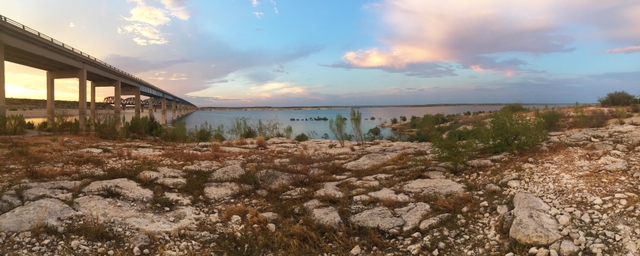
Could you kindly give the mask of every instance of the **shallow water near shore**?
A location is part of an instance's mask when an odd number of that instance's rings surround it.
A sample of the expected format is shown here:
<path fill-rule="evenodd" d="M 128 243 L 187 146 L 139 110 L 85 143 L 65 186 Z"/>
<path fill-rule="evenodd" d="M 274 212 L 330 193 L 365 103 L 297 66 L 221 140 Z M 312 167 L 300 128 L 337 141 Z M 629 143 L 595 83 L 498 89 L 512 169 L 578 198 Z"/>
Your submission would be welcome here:
<path fill-rule="evenodd" d="M 329 121 L 313 121 L 314 118 L 325 118 L 332 119 L 338 114 L 349 119 L 350 108 L 329 108 L 327 109 L 298 109 L 258 110 L 202 110 L 194 112 L 172 121 L 172 112 L 167 110 L 167 123 L 184 122 L 189 129 L 202 125 L 206 123 L 215 128 L 223 124 L 225 131 L 231 127 L 233 121 L 239 118 L 246 118 L 249 125 L 256 126 L 259 120 L 266 124 L 268 122 L 276 122 L 281 124 L 281 130 L 290 125 L 294 135 L 304 133 L 314 138 L 319 138 L 325 133 L 333 137 L 329 129 Z M 505 105 L 455 105 L 449 106 L 397 107 L 367 107 L 359 108 L 363 118 L 361 126 L 364 133 L 382 123 L 388 122 L 393 118 L 417 116 L 421 117 L 426 114 L 460 114 L 468 111 L 473 112 L 483 111 L 487 112 L 501 109 Z M 134 115 L 134 109 L 126 109 L 122 115 L 129 121 Z M 381 128 L 382 134 L 386 137 L 392 135 L 391 128 Z M 38 123 L 46 120 L 46 118 L 27 118 L 27 121 Z M 153 113 L 155 118 L 159 120 L 162 112 L 158 109 Z M 545 105 L 523 105 L 529 108 L 544 108 Z M 346 131 L 353 134 L 350 122 L 347 123 Z M 567 105 L 547 105 L 550 107 L 563 106 Z M 72 118 L 77 117 L 74 113 L 70 113 Z M 148 115 L 146 108 L 142 115 Z"/>

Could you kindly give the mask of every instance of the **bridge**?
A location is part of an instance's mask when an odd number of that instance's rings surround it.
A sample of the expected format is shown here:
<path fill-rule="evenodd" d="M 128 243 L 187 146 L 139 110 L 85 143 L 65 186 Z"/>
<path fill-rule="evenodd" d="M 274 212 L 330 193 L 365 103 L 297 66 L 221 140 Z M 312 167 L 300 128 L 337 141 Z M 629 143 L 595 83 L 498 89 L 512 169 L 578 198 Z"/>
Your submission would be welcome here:
<path fill-rule="evenodd" d="M 159 104 L 162 112 L 162 124 L 166 123 L 167 104 L 171 105 L 173 119 L 177 113 L 178 117 L 196 110 L 197 106 L 187 101 L 92 56 L 4 16 L 0 15 L 0 116 L 6 116 L 6 109 L 5 72 L 4 61 L 10 62 L 39 69 L 46 71 L 47 105 L 47 120 L 52 123 L 55 115 L 54 96 L 56 79 L 71 78 L 77 78 L 79 82 L 79 121 L 82 128 L 86 127 L 85 123 L 87 103 L 87 81 L 91 81 L 90 114 L 91 121 L 96 119 L 96 106 L 95 91 L 96 87 L 114 87 L 113 101 L 114 107 L 114 115 L 119 117 L 121 113 L 122 95 L 134 95 L 132 102 L 135 107 L 135 116 L 140 117 L 142 102 L 140 96 L 148 96 L 152 106 Z M 151 116 L 153 112 L 150 107 L 149 115 Z"/>

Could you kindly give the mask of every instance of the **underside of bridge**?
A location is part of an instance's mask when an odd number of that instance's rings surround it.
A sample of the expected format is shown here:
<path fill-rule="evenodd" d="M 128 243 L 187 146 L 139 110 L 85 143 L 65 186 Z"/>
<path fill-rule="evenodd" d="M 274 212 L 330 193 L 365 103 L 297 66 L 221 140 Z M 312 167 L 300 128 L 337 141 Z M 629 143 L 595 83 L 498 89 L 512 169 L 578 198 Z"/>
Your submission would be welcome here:
<path fill-rule="evenodd" d="M 196 106 L 184 100 L 158 88 L 142 80 L 116 68 L 74 48 L 0 15 L 0 116 L 6 116 L 5 61 L 40 69 L 46 71 L 47 104 L 47 120 L 52 124 L 55 114 L 55 79 L 78 78 L 79 120 L 81 128 L 85 127 L 87 95 L 87 81 L 91 81 L 90 106 L 90 119 L 95 121 L 96 115 L 96 87 L 114 87 L 113 101 L 114 107 L 114 115 L 119 118 L 121 114 L 122 95 L 133 95 L 133 105 L 135 105 L 135 116 L 139 117 L 141 113 L 141 95 L 150 97 L 149 101 L 159 100 L 163 117 L 160 122 L 166 124 L 166 114 L 167 100 L 172 101 L 173 118 L 177 112 L 178 116 L 182 116 L 184 112 L 197 110 Z M 150 107 L 149 112 L 151 116 L 154 107 Z"/>

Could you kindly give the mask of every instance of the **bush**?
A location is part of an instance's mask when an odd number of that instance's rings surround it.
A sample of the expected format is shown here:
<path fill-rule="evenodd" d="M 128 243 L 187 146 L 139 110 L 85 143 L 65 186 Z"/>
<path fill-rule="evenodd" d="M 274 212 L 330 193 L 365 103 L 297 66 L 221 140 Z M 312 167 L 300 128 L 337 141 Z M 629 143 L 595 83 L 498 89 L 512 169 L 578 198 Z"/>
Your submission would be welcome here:
<path fill-rule="evenodd" d="M 603 106 L 627 106 L 631 104 L 635 98 L 634 96 L 624 91 L 615 91 L 611 93 L 608 93 L 606 97 L 600 98 L 598 98 L 598 102 Z"/>
<path fill-rule="evenodd" d="M 381 133 L 381 129 L 379 127 L 375 127 L 370 129 L 369 130 L 364 136 L 367 141 L 381 140 L 383 137 Z"/>
<path fill-rule="evenodd" d="M 602 110 L 597 110 L 592 112 L 591 115 L 586 115 L 581 107 L 578 111 L 576 115 L 575 113 L 574 119 L 571 126 L 578 128 L 596 128 L 603 127 L 606 123 L 609 118 L 607 117 L 606 113 Z"/>
<path fill-rule="evenodd" d="M 489 134 L 489 141 L 485 141 L 489 147 L 489 150 L 495 153 L 525 149 L 533 147 L 545 139 L 547 135 L 547 132 L 544 128 L 544 121 L 538 119 L 536 120 L 527 120 L 526 116 L 519 115 L 510 111 L 511 109 L 503 109 L 495 113 L 491 122 L 491 126 Z"/>
<path fill-rule="evenodd" d="M 260 136 L 259 135 L 256 139 L 256 144 L 258 149 L 259 148 L 266 149 L 268 145 L 266 139 L 264 137 Z"/>
<path fill-rule="evenodd" d="M 512 104 L 509 104 L 504 106 L 501 110 L 508 111 L 512 113 L 524 112 L 528 111 L 528 109 L 524 107 L 523 107 L 521 103 L 516 103 Z"/>
<path fill-rule="evenodd" d="M 544 113 L 536 112 L 536 116 L 544 121 L 545 129 L 550 132 L 553 131 L 561 131 L 562 129 L 560 122 L 562 118 L 562 114 L 556 111 L 555 110 L 555 109 L 545 111 Z"/>
<path fill-rule="evenodd" d="M 640 111 L 640 104 L 632 104 L 631 107 L 631 112 L 635 113 L 639 113 Z"/>
<path fill-rule="evenodd" d="M 306 134 L 302 133 L 301 133 L 294 138 L 294 139 L 299 142 L 307 141 L 309 138 Z"/>
<path fill-rule="evenodd" d="M 329 127 L 331 131 L 339 142 L 342 148 L 343 146 L 344 148 L 344 142 L 347 136 L 345 129 L 346 129 L 346 123 L 345 118 L 341 117 L 343 116 L 339 114 L 336 115 L 336 120 L 331 119 L 329 125 Z"/>
<path fill-rule="evenodd" d="M 293 130 L 291 126 L 289 125 L 285 128 L 284 133 L 284 137 L 287 137 L 285 138 L 290 139 L 292 134 L 293 134 Z"/>
<path fill-rule="evenodd" d="M 627 118 L 628 113 L 627 112 L 625 108 L 616 108 L 615 111 L 615 117 L 621 120 Z"/>
<path fill-rule="evenodd" d="M 187 142 L 188 138 L 187 128 L 186 127 L 186 123 L 182 121 L 176 124 L 175 127 L 171 127 L 166 129 L 165 128 L 161 137 L 163 141 L 176 142 Z"/>
<path fill-rule="evenodd" d="M 8 116 L 0 116 L 0 135 L 21 135 L 26 133 L 27 125 L 23 115 L 10 115 Z"/>
<path fill-rule="evenodd" d="M 398 119 L 394 117 L 394 118 L 391 119 L 391 123 L 394 124 L 398 123 Z"/>
<path fill-rule="evenodd" d="M 226 139 L 224 136 L 224 127 L 222 124 L 218 126 L 214 132 L 213 136 L 213 140 L 216 141 L 220 142 L 224 142 Z"/>
<path fill-rule="evenodd" d="M 448 136 L 445 138 L 441 138 L 443 137 L 436 132 L 432 137 L 432 143 L 434 152 L 439 160 L 445 162 L 450 162 L 454 167 L 457 170 L 464 165 L 471 155 L 475 150 L 475 139 L 462 140 L 455 136 Z"/>
<path fill-rule="evenodd" d="M 96 120 L 94 123 L 94 130 L 96 136 L 102 139 L 111 140 L 115 140 L 119 138 L 118 125 L 120 121 L 112 116 L 105 116 L 100 118 L 96 118 Z"/>
<path fill-rule="evenodd" d="M 350 116 L 350 120 L 352 125 L 352 130 L 353 130 L 356 142 L 360 143 L 361 145 L 364 141 L 364 139 L 361 126 L 362 116 L 361 112 L 357 109 L 351 108 Z"/>

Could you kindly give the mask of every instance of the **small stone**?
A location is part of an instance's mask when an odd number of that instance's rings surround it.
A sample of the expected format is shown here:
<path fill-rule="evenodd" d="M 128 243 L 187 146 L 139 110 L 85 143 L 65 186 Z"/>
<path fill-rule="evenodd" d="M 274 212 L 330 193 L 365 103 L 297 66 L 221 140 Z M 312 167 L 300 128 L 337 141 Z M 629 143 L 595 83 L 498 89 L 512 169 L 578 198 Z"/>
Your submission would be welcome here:
<path fill-rule="evenodd" d="M 557 251 L 553 249 L 550 249 L 549 252 L 549 256 L 559 256 Z"/>
<path fill-rule="evenodd" d="M 538 253 L 538 249 L 537 247 L 533 247 L 529 249 L 528 254 L 530 255 L 534 255 Z"/>
<path fill-rule="evenodd" d="M 601 198 L 597 198 L 592 202 L 597 205 L 601 205 L 603 202 Z"/>
<path fill-rule="evenodd" d="M 565 226 L 569 224 L 570 222 L 570 217 L 566 215 L 560 215 L 558 216 L 557 217 L 558 222 L 561 226 Z"/>
<path fill-rule="evenodd" d="M 134 247 L 133 251 L 134 255 L 141 255 L 142 252 L 141 251 L 138 247 Z"/>
<path fill-rule="evenodd" d="M 508 206 L 506 205 L 498 205 L 496 209 L 497 213 L 500 215 L 504 214 L 504 213 L 508 212 Z"/>
<path fill-rule="evenodd" d="M 75 250 L 76 249 L 77 249 L 80 244 L 81 243 L 77 240 L 73 240 L 70 244 L 71 248 Z"/>
<path fill-rule="evenodd" d="M 581 249 L 572 242 L 567 240 L 563 240 L 560 246 L 560 254 L 564 256 L 567 255 L 574 255 Z"/>
<path fill-rule="evenodd" d="M 350 252 L 351 255 L 357 255 L 361 254 L 361 249 L 359 245 L 356 245 Z"/>
<path fill-rule="evenodd" d="M 268 225 L 267 223 L 267 228 L 270 232 L 274 233 L 276 231 L 276 227 L 275 224 L 271 223 L 269 223 Z"/>
<path fill-rule="evenodd" d="M 540 248 L 535 255 L 538 256 L 549 256 L 550 252 L 548 249 L 544 248 Z"/>

